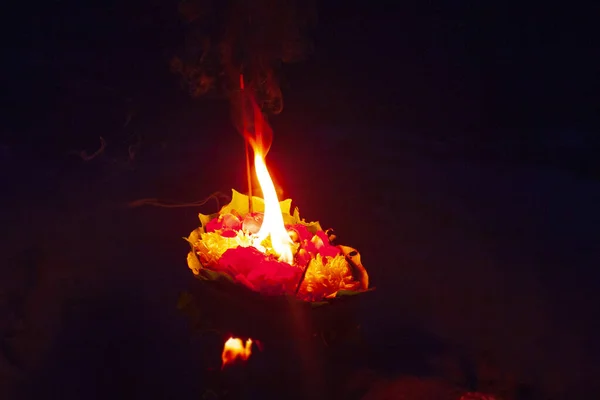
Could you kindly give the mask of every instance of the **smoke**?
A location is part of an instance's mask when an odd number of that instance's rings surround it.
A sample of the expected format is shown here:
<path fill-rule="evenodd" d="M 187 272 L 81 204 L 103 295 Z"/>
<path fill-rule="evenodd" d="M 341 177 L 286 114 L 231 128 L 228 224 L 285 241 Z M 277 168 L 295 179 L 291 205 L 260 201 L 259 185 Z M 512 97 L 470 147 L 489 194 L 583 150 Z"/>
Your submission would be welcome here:
<path fill-rule="evenodd" d="M 248 142 L 256 154 L 258 151 L 264 158 L 272 145 L 273 138 L 273 132 L 256 102 L 254 93 L 246 89 L 242 82 L 242 88 L 233 96 L 231 112 L 234 123 L 237 129 Z"/>
<path fill-rule="evenodd" d="M 267 113 L 278 114 L 283 110 L 283 98 L 280 84 L 282 64 L 300 61 L 312 51 L 311 30 L 316 22 L 316 11 L 315 0 L 188 0 L 180 2 L 179 13 L 185 25 L 185 40 L 179 53 L 171 62 L 172 70 L 181 76 L 183 84 L 192 96 L 200 96 L 212 93 L 229 98 L 232 105 L 234 124 L 240 126 L 241 105 L 239 93 L 240 89 L 240 73 L 244 76 L 245 90 L 252 92 L 260 109 Z"/>

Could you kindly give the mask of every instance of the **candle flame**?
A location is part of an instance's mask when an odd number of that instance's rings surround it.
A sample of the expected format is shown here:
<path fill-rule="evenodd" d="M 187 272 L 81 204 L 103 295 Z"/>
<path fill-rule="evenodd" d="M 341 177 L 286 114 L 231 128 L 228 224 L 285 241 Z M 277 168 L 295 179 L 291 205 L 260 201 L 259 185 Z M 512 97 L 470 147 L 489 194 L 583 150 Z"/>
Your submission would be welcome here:
<path fill-rule="evenodd" d="M 275 187 L 268 171 L 264 158 L 261 153 L 255 150 L 254 164 L 259 184 L 263 193 L 265 208 L 263 223 L 257 235 L 259 244 L 270 235 L 273 250 L 279 255 L 279 261 L 285 262 L 289 264 L 293 262 L 292 241 L 285 227 Z"/>
<path fill-rule="evenodd" d="M 243 103 L 244 111 L 243 135 L 250 144 L 254 153 L 254 164 L 257 177 L 264 198 L 265 208 L 263 221 L 255 242 L 255 247 L 260 248 L 262 241 L 270 236 L 272 248 L 279 257 L 279 261 L 285 262 L 291 265 L 293 261 L 293 242 L 286 230 L 276 190 L 268 170 L 265 159 L 272 141 L 272 131 L 262 114 L 251 94 L 243 90 L 243 79 L 241 79 L 241 88 L 245 98 Z"/>
<path fill-rule="evenodd" d="M 252 339 L 247 339 L 244 346 L 242 339 L 231 337 L 225 342 L 222 354 L 222 368 L 229 364 L 233 363 L 236 359 L 246 360 L 250 357 L 251 353 Z"/>

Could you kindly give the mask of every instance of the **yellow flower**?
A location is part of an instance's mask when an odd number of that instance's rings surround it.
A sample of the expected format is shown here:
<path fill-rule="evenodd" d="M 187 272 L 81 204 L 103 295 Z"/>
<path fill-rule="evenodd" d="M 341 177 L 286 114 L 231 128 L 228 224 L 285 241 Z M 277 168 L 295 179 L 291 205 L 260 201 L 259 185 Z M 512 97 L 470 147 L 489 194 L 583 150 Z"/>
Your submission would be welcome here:
<path fill-rule="evenodd" d="M 360 284 L 353 278 L 352 268 L 348 263 L 343 255 L 339 255 L 335 257 L 322 257 L 318 254 L 315 258 L 311 260 L 307 268 L 305 278 L 300 289 L 300 296 L 309 300 L 320 300 L 326 297 L 334 297 L 339 290 L 356 290 Z"/>

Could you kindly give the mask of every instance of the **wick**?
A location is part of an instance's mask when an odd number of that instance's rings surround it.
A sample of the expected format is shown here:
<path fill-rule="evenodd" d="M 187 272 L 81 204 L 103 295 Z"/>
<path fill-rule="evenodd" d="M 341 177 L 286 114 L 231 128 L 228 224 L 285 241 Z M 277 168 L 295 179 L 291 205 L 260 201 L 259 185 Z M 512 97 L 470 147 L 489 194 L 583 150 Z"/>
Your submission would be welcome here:
<path fill-rule="evenodd" d="M 249 140 L 245 136 L 245 145 L 246 167 L 247 176 L 248 194 L 248 205 L 249 213 L 253 213 L 253 200 L 252 202 L 253 192 L 252 183 L 251 170 L 249 144 Z M 240 86 L 240 90 L 244 92 L 244 81 L 243 74 L 240 74 L 240 81 L 239 79 Z M 246 122 L 246 110 L 243 103 L 243 96 L 242 99 L 242 113 L 244 121 L 244 126 Z M 246 129 L 245 125 L 243 129 Z"/>
<path fill-rule="evenodd" d="M 249 142 L 246 138 L 245 143 L 246 162 L 247 178 L 248 190 L 249 194 L 248 197 L 248 201 L 249 213 L 253 213 L 253 200 L 252 202 L 253 192 L 252 183 L 251 170 L 249 146 Z"/>
<path fill-rule="evenodd" d="M 305 279 L 306 273 L 309 268 L 311 260 L 310 257 L 303 271 L 299 281 L 296 288 L 295 292 L 295 296 L 297 296 L 301 287 L 302 284 Z M 302 246 L 300 246 L 299 250 L 302 249 Z"/>

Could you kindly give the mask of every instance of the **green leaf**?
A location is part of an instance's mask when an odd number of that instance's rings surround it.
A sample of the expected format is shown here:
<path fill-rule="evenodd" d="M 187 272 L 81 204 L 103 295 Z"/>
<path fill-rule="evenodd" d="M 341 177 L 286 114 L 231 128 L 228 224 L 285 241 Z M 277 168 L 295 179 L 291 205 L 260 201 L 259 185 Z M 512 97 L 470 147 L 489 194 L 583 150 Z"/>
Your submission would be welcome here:
<path fill-rule="evenodd" d="M 224 215 L 222 214 L 230 213 L 234 210 L 238 212 L 241 215 L 246 215 L 249 211 L 248 196 L 238 192 L 234 189 L 232 189 L 232 197 L 230 203 L 222 207 L 218 214 Z M 258 205 L 255 201 L 255 197 L 252 198 L 253 206 L 256 210 Z M 264 210 L 264 203 L 262 207 Z"/>
<path fill-rule="evenodd" d="M 358 295 L 371 291 L 375 289 L 376 288 L 372 287 L 366 290 L 339 290 L 336 295 L 336 298 L 340 297 L 349 296 L 353 296 Z"/>
<path fill-rule="evenodd" d="M 297 206 L 294 210 L 292 217 L 293 217 L 294 223 L 295 224 L 300 223 L 301 220 L 299 212 L 299 208 Z"/>
<path fill-rule="evenodd" d="M 284 223 L 286 225 L 294 225 L 298 223 L 297 221 L 292 215 L 283 213 L 285 214 L 282 214 Z"/>
<path fill-rule="evenodd" d="M 299 223 L 305 226 L 310 233 L 315 234 L 318 232 L 316 231 L 321 231 L 323 230 L 319 222 L 317 221 L 307 223 L 303 220 Z"/>
<path fill-rule="evenodd" d="M 201 228 L 198 228 L 193 231 L 192 231 L 188 237 L 189 238 L 183 238 L 187 241 L 193 246 L 200 240 L 200 236 L 202 232 L 203 233 L 201 230 Z"/>
<path fill-rule="evenodd" d="M 198 274 L 200 271 L 204 269 L 200 261 L 196 255 L 193 249 L 191 250 L 193 251 L 188 252 L 187 259 L 188 267 L 195 273 L 193 274 Z"/>
<path fill-rule="evenodd" d="M 292 201 L 291 199 L 286 199 L 279 202 L 281 211 L 284 214 L 290 214 Z"/>
<path fill-rule="evenodd" d="M 351 290 L 339 290 L 336 295 L 336 299 L 338 297 L 349 296 L 353 296 L 361 293 L 363 292 Z"/>
<path fill-rule="evenodd" d="M 307 223 L 305 220 L 300 217 L 299 209 L 297 206 L 294 210 L 292 217 L 291 215 L 292 224 L 300 224 L 305 226 L 309 232 L 313 234 L 314 235 L 317 231 L 321 231 L 323 230 L 318 221 L 310 222 Z"/>
<path fill-rule="evenodd" d="M 249 213 L 249 196 L 232 189 L 232 199 L 230 203 L 222 207 L 218 214 L 222 215 L 225 214 L 230 213 L 234 210 L 242 216 L 244 216 Z M 264 200 L 261 198 L 256 196 L 252 196 L 252 204 L 254 212 L 264 212 L 265 208 Z M 287 199 L 279 202 L 280 206 L 281 212 L 285 214 L 290 214 L 292 199 Z"/>
<path fill-rule="evenodd" d="M 205 228 L 208 222 L 220 215 L 231 213 L 235 210 L 239 215 L 244 216 L 249 212 L 248 202 L 249 196 L 232 189 L 232 198 L 229 204 L 223 206 L 219 212 L 207 215 L 199 213 L 199 218 L 201 226 L 197 231 L 198 235 L 205 232 Z M 293 214 L 291 213 L 292 199 L 286 199 L 279 202 L 285 225 L 289 225 L 302 224 L 313 234 L 323 229 L 318 221 L 312 222 L 307 222 L 301 218 L 298 207 L 294 209 Z M 256 212 L 264 212 L 265 205 L 263 199 L 254 195 L 252 198 L 253 210 Z M 190 239 L 196 239 L 190 236 Z"/>
<path fill-rule="evenodd" d="M 233 279 L 230 275 L 223 272 L 214 271 L 206 268 L 202 268 L 197 276 L 199 279 L 213 281 L 220 280 L 224 279 L 234 283 Z"/>

